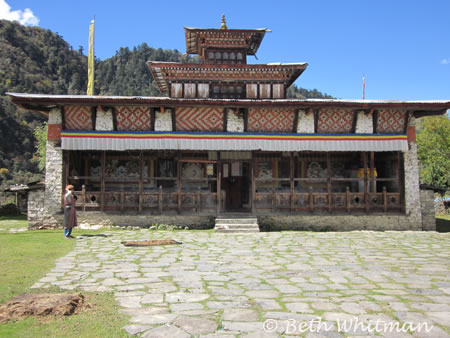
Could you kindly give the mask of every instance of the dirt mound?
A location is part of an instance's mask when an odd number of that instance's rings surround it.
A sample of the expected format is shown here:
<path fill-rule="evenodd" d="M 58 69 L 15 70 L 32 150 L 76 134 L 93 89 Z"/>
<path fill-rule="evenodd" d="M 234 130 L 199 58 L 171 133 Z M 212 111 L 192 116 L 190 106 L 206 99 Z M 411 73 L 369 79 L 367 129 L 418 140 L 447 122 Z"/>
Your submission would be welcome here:
<path fill-rule="evenodd" d="M 11 320 L 15 321 L 20 320 L 26 317 L 33 316 L 43 317 L 48 316 L 68 316 L 80 311 L 84 302 L 84 296 L 81 294 L 21 294 L 8 302 L 0 306 L 0 323 L 5 323 Z"/>
<path fill-rule="evenodd" d="M 148 241 L 129 241 L 121 242 L 123 245 L 128 246 L 155 246 L 166 245 L 177 244 L 181 244 L 183 243 L 173 240 L 150 240 Z"/>

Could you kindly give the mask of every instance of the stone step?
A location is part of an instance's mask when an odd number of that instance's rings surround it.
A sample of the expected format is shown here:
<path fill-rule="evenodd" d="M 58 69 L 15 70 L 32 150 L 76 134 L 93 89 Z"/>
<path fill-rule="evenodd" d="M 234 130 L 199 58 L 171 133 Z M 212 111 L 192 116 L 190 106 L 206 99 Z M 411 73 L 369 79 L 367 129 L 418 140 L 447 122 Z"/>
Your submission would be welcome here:
<path fill-rule="evenodd" d="M 215 229 L 215 232 L 222 233 L 256 233 L 260 232 L 259 228 L 246 228 L 244 229 Z"/>
<path fill-rule="evenodd" d="M 257 224 L 257 219 L 255 218 L 251 218 L 247 219 L 216 219 L 215 224 Z"/>
<path fill-rule="evenodd" d="M 227 215 L 228 216 L 217 217 L 215 223 L 215 232 L 225 232 L 236 233 L 240 232 L 244 233 L 253 232 L 260 232 L 259 227 L 257 222 L 257 218 L 250 216 L 244 217 L 240 216 L 238 217 L 234 217 Z"/>
<path fill-rule="evenodd" d="M 216 227 L 221 227 L 238 228 L 249 228 L 254 227 L 259 228 L 258 224 L 256 223 L 250 223 L 245 224 L 235 223 L 216 223 Z"/>

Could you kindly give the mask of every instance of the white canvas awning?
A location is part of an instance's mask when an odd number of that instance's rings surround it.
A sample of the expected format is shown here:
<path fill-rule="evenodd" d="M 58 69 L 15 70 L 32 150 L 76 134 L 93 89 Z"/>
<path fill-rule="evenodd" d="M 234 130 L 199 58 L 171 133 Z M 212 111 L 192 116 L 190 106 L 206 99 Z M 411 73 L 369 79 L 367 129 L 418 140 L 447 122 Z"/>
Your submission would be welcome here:
<path fill-rule="evenodd" d="M 277 134 L 255 133 L 216 133 L 172 132 L 119 132 L 63 131 L 61 135 L 63 150 L 109 150 L 114 151 L 137 150 L 185 150 L 208 151 L 254 151 L 258 150 L 265 151 L 404 151 L 408 150 L 407 135 L 367 134 Z"/>

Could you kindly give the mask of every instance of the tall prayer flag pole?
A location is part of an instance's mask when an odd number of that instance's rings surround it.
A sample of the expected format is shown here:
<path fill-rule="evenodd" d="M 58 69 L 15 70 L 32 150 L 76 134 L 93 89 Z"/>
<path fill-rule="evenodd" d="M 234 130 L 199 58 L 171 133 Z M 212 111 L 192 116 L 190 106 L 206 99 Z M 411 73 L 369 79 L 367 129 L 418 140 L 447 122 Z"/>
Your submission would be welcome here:
<path fill-rule="evenodd" d="M 365 100 L 365 76 L 363 73 L 363 95 L 362 99 Z"/>
<path fill-rule="evenodd" d="M 87 95 L 94 95 L 94 36 L 95 16 L 94 18 L 91 22 L 89 30 L 89 43 L 88 62 L 88 80 Z"/>

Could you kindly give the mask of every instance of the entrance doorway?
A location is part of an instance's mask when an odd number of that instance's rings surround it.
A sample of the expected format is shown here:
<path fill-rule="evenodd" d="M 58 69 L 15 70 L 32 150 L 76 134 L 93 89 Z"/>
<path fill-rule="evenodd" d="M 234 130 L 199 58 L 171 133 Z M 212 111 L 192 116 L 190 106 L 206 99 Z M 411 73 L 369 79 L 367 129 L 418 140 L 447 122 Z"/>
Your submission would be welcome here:
<path fill-rule="evenodd" d="M 230 212 L 251 212 L 250 201 L 250 189 L 251 165 L 250 161 L 228 161 L 222 163 L 222 179 L 221 186 L 224 191 L 226 196 L 225 201 L 225 211 Z"/>

